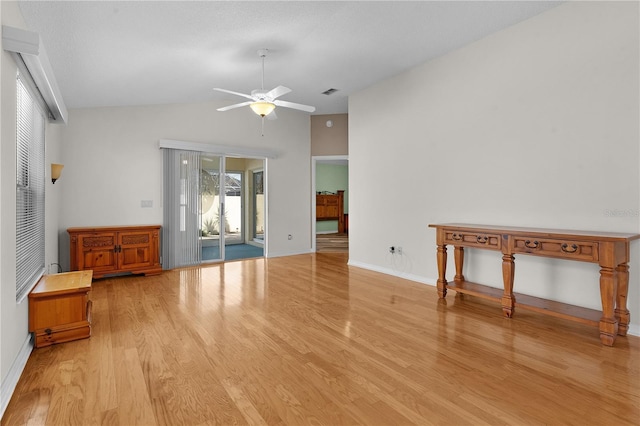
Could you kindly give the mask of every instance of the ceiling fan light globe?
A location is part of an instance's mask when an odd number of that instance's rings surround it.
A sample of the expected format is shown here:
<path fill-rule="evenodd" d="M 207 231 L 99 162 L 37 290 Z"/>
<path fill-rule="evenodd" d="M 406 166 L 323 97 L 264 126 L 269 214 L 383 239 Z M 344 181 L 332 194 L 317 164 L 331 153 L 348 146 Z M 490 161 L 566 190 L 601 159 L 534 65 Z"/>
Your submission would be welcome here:
<path fill-rule="evenodd" d="M 269 114 L 275 109 L 275 105 L 273 103 L 261 101 L 257 101 L 250 104 L 250 108 L 258 115 L 262 116 L 263 117 Z"/>

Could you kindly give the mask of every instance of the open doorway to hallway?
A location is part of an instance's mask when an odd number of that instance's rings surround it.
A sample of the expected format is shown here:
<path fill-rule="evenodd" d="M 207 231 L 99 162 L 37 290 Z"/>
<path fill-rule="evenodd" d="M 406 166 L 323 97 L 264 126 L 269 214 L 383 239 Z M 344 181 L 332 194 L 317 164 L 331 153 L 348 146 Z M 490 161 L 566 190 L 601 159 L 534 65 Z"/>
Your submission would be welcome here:
<path fill-rule="evenodd" d="M 348 252 L 349 207 L 348 170 L 348 156 L 313 156 L 312 161 L 312 185 L 313 189 L 312 200 L 312 212 L 313 216 L 312 227 L 312 250 L 316 252 Z"/>

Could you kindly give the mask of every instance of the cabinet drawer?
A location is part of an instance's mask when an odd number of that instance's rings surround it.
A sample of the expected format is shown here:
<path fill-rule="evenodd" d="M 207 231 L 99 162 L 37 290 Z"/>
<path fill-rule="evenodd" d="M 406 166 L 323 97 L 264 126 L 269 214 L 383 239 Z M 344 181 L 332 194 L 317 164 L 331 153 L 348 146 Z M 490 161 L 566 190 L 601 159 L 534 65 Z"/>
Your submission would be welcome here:
<path fill-rule="evenodd" d="M 531 237 L 513 237 L 512 253 L 525 253 L 543 256 L 594 262 L 598 261 L 598 242 L 585 242 L 555 239 L 542 239 Z"/>
<path fill-rule="evenodd" d="M 38 330 L 35 333 L 35 347 L 38 348 L 55 344 L 67 342 L 80 339 L 89 338 L 91 334 L 91 327 L 89 323 L 85 321 L 86 322 L 72 324 L 66 327 L 62 327 Z"/>
<path fill-rule="evenodd" d="M 471 247 L 478 247 L 499 250 L 501 249 L 501 239 L 500 235 L 492 234 L 469 232 L 465 232 L 454 230 L 448 230 L 444 230 L 445 235 L 444 239 L 444 243 L 453 245 Z"/>

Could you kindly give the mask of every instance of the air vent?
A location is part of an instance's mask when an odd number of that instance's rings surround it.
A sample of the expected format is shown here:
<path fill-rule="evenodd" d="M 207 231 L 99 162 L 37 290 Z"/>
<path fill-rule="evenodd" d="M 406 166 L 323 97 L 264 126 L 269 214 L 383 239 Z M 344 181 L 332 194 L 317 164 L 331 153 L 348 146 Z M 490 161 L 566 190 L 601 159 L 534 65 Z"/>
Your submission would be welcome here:
<path fill-rule="evenodd" d="M 332 88 L 328 89 L 325 91 L 321 93 L 325 95 L 330 95 L 336 92 L 337 90 L 338 92 L 338 89 Z"/>

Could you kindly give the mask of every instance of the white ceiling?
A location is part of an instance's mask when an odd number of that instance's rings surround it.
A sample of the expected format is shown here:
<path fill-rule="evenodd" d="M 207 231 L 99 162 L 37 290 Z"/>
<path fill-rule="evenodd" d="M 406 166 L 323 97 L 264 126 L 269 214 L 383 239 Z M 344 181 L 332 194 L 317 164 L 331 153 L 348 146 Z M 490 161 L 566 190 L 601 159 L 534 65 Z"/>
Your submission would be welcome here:
<path fill-rule="evenodd" d="M 40 32 L 66 104 L 70 108 L 195 102 L 214 100 L 235 103 L 244 99 L 211 90 L 216 87 L 247 93 L 261 85 L 261 62 L 256 50 L 269 48 L 265 68 L 265 89 L 283 84 L 294 91 L 280 99 L 316 106 L 316 114 L 346 113 L 348 95 L 368 86 L 556 6 L 558 2 L 534 1 L 402 1 L 347 2 L 311 1 L 250 2 L 246 1 L 18 1 L 29 30 Z M 321 95 L 328 88 L 339 89 L 332 96 Z"/>

